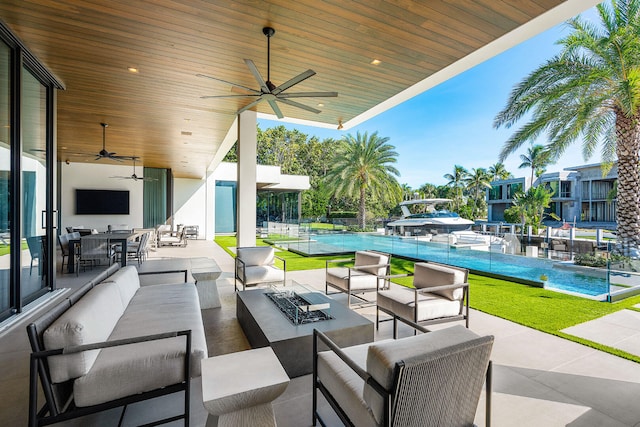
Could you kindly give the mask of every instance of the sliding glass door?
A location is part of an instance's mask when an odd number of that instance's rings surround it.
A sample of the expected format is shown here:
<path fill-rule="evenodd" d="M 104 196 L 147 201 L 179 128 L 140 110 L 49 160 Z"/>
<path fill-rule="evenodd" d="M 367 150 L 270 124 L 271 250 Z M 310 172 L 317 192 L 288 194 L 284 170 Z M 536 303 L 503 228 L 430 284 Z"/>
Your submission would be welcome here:
<path fill-rule="evenodd" d="M 46 224 L 47 202 L 46 192 L 51 186 L 47 178 L 47 89 L 28 69 L 23 67 L 22 72 L 22 86 L 21 109 L 22 126 L 21 181 L 21 242 L 23 242 L 21 256 L 20 293 L 23 306 L 49 289 L 49 283 L 47 279 L 48 262 L 48 237 Z"/>
<path fill-rule="evenodd" d="M 6 44 L 0 41 L 0 320 L 8 314 L 12 308 L 11 279 L 10 271 L 12 246 L 10 236 L 11 198 L 10 189 L 11 167 L 10 120 L 11 83 L 10 78 L 11 51 Z"/>
<path fill-rule="evenodd" d="M 0 21 L 0 321 L 22 311 L 26 305 L 55 288 L 55 245 L 54 191 L 55 151 L 54 124 L 55 90 L 63 87 Z"/>

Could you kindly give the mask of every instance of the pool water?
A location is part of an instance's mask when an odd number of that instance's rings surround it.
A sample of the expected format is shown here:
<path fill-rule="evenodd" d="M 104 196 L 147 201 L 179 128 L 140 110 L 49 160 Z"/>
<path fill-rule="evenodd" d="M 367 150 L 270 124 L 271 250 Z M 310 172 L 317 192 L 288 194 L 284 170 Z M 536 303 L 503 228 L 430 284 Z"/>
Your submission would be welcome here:
<path fill-rule="evenodd" d="M 361 233 L 342 233 L 340 234 L 325 234 L 311 235 L 309 241 L 292 242 L 285 245 L 290 249 L 311 255 L 316 255 L 372 249 L 401 256 L 443 263 L 483 272 L 488 272 L 516 278 L 542 282 L 541 276 L 547 276 L 544 287 L 561 291 L 586 295 L 594 297 L 609 293 L 609 284 L 604 273 L 600 278 L 561 268 L 561 263 L 550 259 L 529 257 L 474 250 L 466 248 L 456 248 L 446 244 L 428 242 L 398 237 Z"/>

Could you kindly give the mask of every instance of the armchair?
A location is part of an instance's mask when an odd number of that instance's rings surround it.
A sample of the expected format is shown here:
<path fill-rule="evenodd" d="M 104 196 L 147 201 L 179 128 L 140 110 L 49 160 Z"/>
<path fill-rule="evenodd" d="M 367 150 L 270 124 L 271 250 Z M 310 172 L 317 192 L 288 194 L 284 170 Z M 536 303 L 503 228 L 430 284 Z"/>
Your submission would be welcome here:
<path fill-rule="evenodd" d="M 61 267 L 61 275 L 65 270 L 65 257 L 67 261 L 67 270 L 70 271 L 69 264 L 72 263 L 77 274 L 77 263 L 79 254 L 77 249 L 75 245 L 70 244 L 70 240 L 79 240 L 81 236 L 79 232 L 74 232 L 72 233 L 62 234 L 58 237 L 58 241 L 60 248 L 62 258 Z"/>
<path fill-rule="evenodd" d="M 394 321 L 394 338 L 397 334 L 397 319 L 405 319 L 420 325 L 425 325 L 460 320 L 464 320 L 467 329 L 469 325 L 469 298 L 468 270 L 456 267 L 429 262 L 427 263 L 422 262 L 414 264 L 413 284 L 415 288 L 409 288 L 393 284 L 387 289 L 377 291 L 376 329 L 379 325 L 379 310 L 392 316 Z"/>
<path fill-rule="evenodd" d="M 238 290 L 237 283 L 241 282 L 243 291 L 248 287 L 269 283 L 281 282 L 285 285 L 286 275 L 286 260 L 275 255 L 275 248 L 268 246 L 261 246 L 259 247 L 241 247 L 237 248 L 237 255 L 235 259 L 235 281 L 234 286 L 236 291 Z M 276 258 L 284 264 L 282 269 L 276 268 L 275 263 Z"/>
<path fill-rule="evenodd" d="M 313 354 L 313 406 L 312 425 L 318 421 L 325 425 L 317 410 L 317 395 L 318 389 L 345 425 L 370 426 L 469 426 L 473 425 L 483 383 L 486 383 L 486 425 L 490 426 L 492 373 L 490 357 L 494 336 L 479 336 L 459 324 L 450 328 L 403 338 L 359 345 L 341 349 L 320 331 L 314 329 Z M 406 322 L 421 331 L 427 331 L 418 325 Z M 328 347 L 328 351 L 318 351 L 320 345 Z"/>
<path fill-rule="evenodd" d="M 370 250 L 355 252 L 355 257 L 350 259 L 338 259 L 326 261 L 326 272 L 325 293 L 329 296 L 329 286 L 347 294 L 348 306 L 351 307 L 351 295 L 362 301 L 360 304 L 372 304 L 373 302 L 366 299 L 361 295 L 367 292 L 374 292 L 379 290 L 388 288 L 389 282 L 386 277 L 390 272 L 390 267 L 391 255 L 386 253 Z M 352 262 L 354 266 L 348 267 L 329 267 L 333 264 L 346 262 Z"/>
<path fill-rule="evenodd" d="M 158 246 L 175 246 L 186 247 L 187 243 L 185 229 L 183 228 L 179 231 L 172 231 L 170 226 L 160 226 L 157 231 L 158 242 Z M 165 227 L 169 227 L 168 231 Z"/>
<path fill-rule="evenodd" d="M 30 268 L 29 273 L 31 276 L 32 272 L 33 264 L 34 260 L 38 260 L 38 269 L 39 275 L 42 271 L 42 263 L 41 256 L 44 247 L 43 242 L 43 236 L 31 236 L 26 238 L 27 243 L 30 254 Z"/>

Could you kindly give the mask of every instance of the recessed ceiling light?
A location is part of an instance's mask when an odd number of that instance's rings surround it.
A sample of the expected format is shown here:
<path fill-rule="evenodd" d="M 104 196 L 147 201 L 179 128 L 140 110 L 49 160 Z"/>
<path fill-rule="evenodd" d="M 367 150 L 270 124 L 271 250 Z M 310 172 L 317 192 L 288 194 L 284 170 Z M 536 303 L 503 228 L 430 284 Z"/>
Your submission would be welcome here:
<path fill-rule="evenodd" d="M 373 59 L 370 63 L 372 65 L 378 65 L 382 62 L 381 61 L 377 59 Z"/>
<path fill-rule="evenodd" d="M 320 107 L 324 107 L 324 104 L 322 103 L 318 103 L 317 106 Z"/>
<path fill-rule="evenodd" d="M 67 150 L 67 147 L 65 146 L 63 146 L 59 148 L 62 150 Z"/>
<path fill-rule="evenodd" d="M 128 67 L 127 70 L 132 73 L 138 73 L 139 71 L 139 69 L 135 67 Z"/>

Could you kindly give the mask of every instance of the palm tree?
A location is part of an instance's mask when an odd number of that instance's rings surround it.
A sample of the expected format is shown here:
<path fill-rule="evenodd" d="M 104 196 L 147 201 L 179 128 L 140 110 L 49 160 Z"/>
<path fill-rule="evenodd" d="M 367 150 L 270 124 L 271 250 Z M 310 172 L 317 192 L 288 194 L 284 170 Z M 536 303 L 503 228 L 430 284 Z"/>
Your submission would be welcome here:
<path fill-rule="evenodd" d="M 485 189 L 491 188 L 491 177 L 485 168 L 472 168 L 471 170 L 463 180 L 466 187 L 473 195 L 473 201 L 472 216 L 474 220 L 477 218 L 477 208 L 484 201 Z"/>
<path fill-rule="evenodd" d="M 350 134 L 346 135 L 337 149 L 333 164 L 326 177 L 327 185 L 333 188 L 336 197 L 344 196 L 358 199 L 358 224 L 361 229 L 365 229 L 366 209 L 366 199 L 368 195 L 378 199 L 397 200 L 401 199 L 401 188 L 395 177 L 400 175 L 398 171 L 393 165 L 397 160 L 397 154 L 393 145 L 387 144 L 389 137 L 379 137 L 376 131 L 370 135 L 358 132 L 355 138 Z"/>
<path fill-rule="evenodd" d="M 617 158 L 618 168 L 617 229 L 618 233 L 617 252 L 627 255 L 637 252 L 640 242 L 640 204 L 638 200 L 640 193 L 640 171 L 639 165 L 640 134 L 640 39 L 640 0 L 613 0 L 597 6 L 599 25 L 578 17 L 567 21 L 572 33 L 559 41 L 563 51 L 535 70 L 514 88 L 506 107 L 497 116 L 494 123 L 496 127 L 513 125 L 526 114 L 531 119 L 507 140 L 501 152 L 501 161 L 526 142 L 534 140 L 546 131 L 550 142 L 547 147 L 555 158 L 581 137 L 583 155 L 587 160 L 599 146 L 606 165 Z"/>
<path fill-rule="evenodd" d="M 438 197 L 438 193 L 437 188 L 434 184 L 428 183 L 426 183 L 419 187 L 417 191 L 422 195 L 422 197 L 427 199 L 430 198 L 436 198 Z"/>
<path fill-rule="evenodd" d="M 557 220 L 556 214 L 546 214 L 545 211 L 550 205 L 553 192 L 549 189 L 542 186 L 528 188 L 527 192 L 520 192 L 514 195 L 513 201 L 513 205 L 506 210 L 505 213 L 508 211 L 522 218 L 523 225 L 532 225 L 536 234 L 546 216 L 550 216 Z"/>
<path fill-rule="evenodd" d="M 505 180 L 511 178 L 512 174 L 506 170 L 504 163 L 498 162 L 488 168 L 488 173 L 491 177 L 491 181 L 501 180 Z"/>
<path fill-rule="evenodd" d="M 464 181 L 468 174 L 468 171 L 463 167 L 459 165 L 455 165 L 454 169 L 452 174 L 445 174 L 443 177 L 448 180 L 447 186 L 452 188 L 455 195 L 455 199 L 456 211 L 460 210 L 460 203 L 462 199 L 462 190 L 465 185 Z"/>
<path fill-rule="evenodd" d="M 537 144 L 527 149 L 527 154 L 521 154 L 520 158 L 522 162 L 519 166 L 519 168 L 531 168 L 531 185 L 533 185 L 534 173 L 537 178 L 546 171 L 546 167 L 552 162 L 550 153 L 544 146 Z"/>

